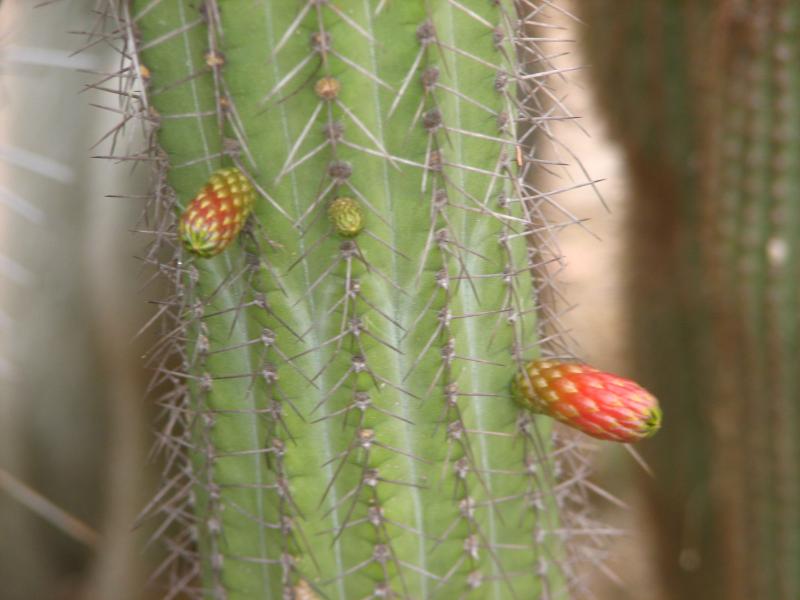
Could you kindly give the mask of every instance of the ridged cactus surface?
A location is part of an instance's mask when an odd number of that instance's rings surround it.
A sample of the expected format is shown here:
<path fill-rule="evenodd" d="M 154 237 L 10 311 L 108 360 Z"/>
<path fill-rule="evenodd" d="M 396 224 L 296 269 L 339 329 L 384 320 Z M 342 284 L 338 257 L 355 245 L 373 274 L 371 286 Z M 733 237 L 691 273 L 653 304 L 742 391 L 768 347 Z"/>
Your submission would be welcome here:
<path fill-rule="evenodd" d="M 550 286 L 543 264 L 558 260 L 541 207 L 553 203 L 552 195 L 527 183 L 531 170 L 542 162 L 532 154 L 533 131 L 548 141 L 547 120 L 568 117 L 546 85 L 553 68 L 544 42 L 529 33 L 542 17 L 542 7 L 530 2 L 455 0 L 242 0 L 214 2 L 140 0 L 108 4 L 105 14 L 126 40 L 130 89 L 123 102 L 142 105 L 141 117 L 158 128 L 151 149 L 132 158 L 156 163 L 158 176 L 154 204 L 156 244 L 149 258 L 174 283 L 175 294 L 160 305 L 169 322 L 161 345 L 151 355 L 164 395 L 166 483 L 150 510 L 164 518 L 169 556 L 159 574 L 171 593 L 234 599 L 263 598 L 564 598 L 573 574 L 564 541 L 585 526 L 583 466 L 567 443 L 554 452 L 548 420 L 523 411 L 511 398 L 511 381 L 528 359 L 562 347 L 553 311 L 536 306 L 536 292 Z M 257 194 L 251 217 L 238 236 L 214 258 L 203 258 L 181 245 L 175 221 L 221 167 L 245 177 Z M 553 335 L 543 347 L 536 332 L 546 328 Z M 559 517 L 559 508 L 578 510 L 572 519 Z"/>
<path fill-rule="evenodd" d="M 595 52 L 598 94 L 627 153 L 632 175 L 631 255 L 640 268 L 633 270 L 631 310 L 636 321 L 635 346 L 640 378 L 659 395 L 670 418 L 648 457 L 660 476 L 647 486 L 660 527 L 662 586 L 669 599 L 790 600 L 800 596 L 800 448 L 797 441 L 799 382 L 798 251 L 800 212 L 796 198 L 799 185 L 800 82 L 797 68 L 800 10 L 796 2 L 665 2 L 612 2 L 597 0 L 586 4 L 583 13 L 589 23 L 587 43 Z M 609 10 L 616 12 L 612 36 L 608 37 Z"/>
<path fill-rule="evenodd" d="M 717 403 L 713 408 L 719 439 L 719 510 L 724 516 L 728 542 L 724 558 L 731 567 L 731 580 L 727 597 L 788 600 L 800 596 L 800 448 L 797 427 L 800 422 L 800 381 L 797 367 L 800 356 L 800 316 L 798 312 L 800 261 L 800 205 L 796 202 L 800 183 L 800 77 L 797 70 L 800 33 L 800 6 L 792 2 L 752 3 L 735 10 L 720 4 L 714 35 L 718 73 L 710 100 L 713 109 L 709 135 L 708 174 L 705 190 L 708 263 L 715 303 L 720 309 L 715 322 L 716 346 L 733 349 L 715 356 Z M 745 43 L 733 43 L 734 35 Z"/>

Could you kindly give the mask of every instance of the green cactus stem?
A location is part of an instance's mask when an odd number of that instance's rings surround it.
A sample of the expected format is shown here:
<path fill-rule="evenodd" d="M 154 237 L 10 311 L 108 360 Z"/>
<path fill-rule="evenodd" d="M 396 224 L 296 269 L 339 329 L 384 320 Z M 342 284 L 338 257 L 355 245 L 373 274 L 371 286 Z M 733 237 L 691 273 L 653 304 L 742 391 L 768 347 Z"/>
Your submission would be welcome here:
<path fill-rule="evenodd" d="M 157 162 L 161 218 L 154 261 L 175 283 L 175 294 L 164 306 L 173 323 L 155 357 L 160 380 L 171 387 L 164 401 L 168 427 L 161 439 L 170 463 L 163 494 L 152 510 L 174 526 L 163 574 L 172 594 L 192 592 L 201 597 L 236 599 L 299 597 L 301 589 L 324 598 L 563 598 L 576 566 L 565 545 L 584 525 L 581 463 L 572 473 L 556 458 L 547 421 L 520 410 L 509 395 L 509 383 L 525 361 L 560 344 L 557 334 L 543 347 L 537 335 L 549 322 L 537 319 L 535 288 L 550 284 L 530 275 L 539 260 L 555 260 L 543 250 L 530 251 L 528 241 L 550 231 L 539 215 L 552 196 L 525 183 L 537 160 L 517 137 L 517 127 L 546 127 L 547 116 L 530 108 L 528 100 L 547 86 L 547 52 L 529 42 L 523 29 L 539 19 L 541 8 L 530 2 L 492 1 L 247 0 L 216 2 L 138 0 L 116 5 L 120 31 L 131 30 L 132 73 L 149 73 L 142 101 L 159 130 L 146 157 Z M 233 165 L 244 173 L 258 194 L 249 224 L 223 254 L 198 261 L 174 243 L 174 218 L 215 170 Z M 520 44 L 532 59 L 521 65 L 516 59 Z M 559 450 L 565 462 L 575 457 L 568 444 Z M 562 514 L 571 507 L 581 507 L 574 520 Z"/>

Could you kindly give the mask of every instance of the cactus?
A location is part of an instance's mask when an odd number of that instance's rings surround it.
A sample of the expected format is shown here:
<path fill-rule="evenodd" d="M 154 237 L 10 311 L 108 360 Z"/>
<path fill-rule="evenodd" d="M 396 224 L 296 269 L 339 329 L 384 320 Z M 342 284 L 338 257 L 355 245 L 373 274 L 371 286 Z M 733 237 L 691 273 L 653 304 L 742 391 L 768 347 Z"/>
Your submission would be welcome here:
<path fill-rule="evenodd" d="M 731 566 L 726 597 L 791 599 L 800 596 L 800 479 L 797 434 L 800 380 L 798 376 L 800 325 L 798 318 L 798 269 L 800 210 L 795 198 L 800 175 L 797 167 L 800 99 L 796 64 L 800 31 L 800 10 L 795 2 L 754 3 L 738 11 L 720 4 L 713 32 L 717 73 L 710 95 L 707 171 L 703 189 L 707 246 L 707 270 L 715 306 L 720 308 L 714 323 L 715 347 L 735 348 L 734 352 L 720 352 L 716 357 L 714 423 L 717 434 L 716 459 L 719 466 L 717 507 L 723 517 L 727 544 L 722 558 Z M 732 44 L 733 35 L 743 42 Z"/>
<path fill-rule="evenodd" d="M 750 599 L 794 599 L 800 592 L 798 568 L 800 486 L 795 425 L 798 421 L 797 204 L 791 197 L 797 185 L 798 92 L 796 62 L 800 12 L 795 2 L 587 2 L 588 45 L 598 51 L 597 90 L 630 161 L 634 192 L 631 253 L 641 266 L 632 285 L 636 299 L 639 376 L 657 392 L 677 429 L 666 426 L 648 455 L 661 476 L 647 486 L 660 522 L 663 586 L 669 598 Z M 620 13 L 614 37 L 636 47 L 620 55 L 605 51 L 609 9 Z"/>
<path fill-rule="evenodd" d="M 592 525 L 585 515 L 584 463 L 567 437 L 556 452 L 548 421 L 519 408 L 510 395 L 513 376 L 538 354 L 570 359 L 566 339 L 557 326 L 558 308 L 534 300 L 555 296 L 548 266 L 560 260 L 552 240 L 556 226 L 543 219 L 542 207 L 554 203 L 553 194 L 534 188 L 528 176 L 546 161 L 533 152 L 550 141 L 548 120 L 570 117 L 547 86 L 547 78 L 560 72 L 550 64 L 545 40 L 530 33 L 545 18 L 541 7 L 530 1 L 270 0 L 207 1 L 200 9 L 190 0 L 107 2 L 104 14 L 125 46 L 120 96 L 126 121 L 139 117 L 151 134 L 147 151 L 123 158 L 156 164 L 151 230 L 156 238 L 146 259 L 173 283 L 174 294 L 161 303 L 165 335 L 149 357 L 157 372 L 154 388 L 163 389 L 164 429 L 159 439 L 166 465 L 163 488 L 149 508 L 162 518 L 168 556 L 159 572 L 172 597 L 182 593 L 208 598 L 562 598 L 576 579 L 575 538 Z M 257 193 L 251 216 L 230 244 L 199 256 L 181 248 L 176 222 L 215 171 L 236 167 Z"/>

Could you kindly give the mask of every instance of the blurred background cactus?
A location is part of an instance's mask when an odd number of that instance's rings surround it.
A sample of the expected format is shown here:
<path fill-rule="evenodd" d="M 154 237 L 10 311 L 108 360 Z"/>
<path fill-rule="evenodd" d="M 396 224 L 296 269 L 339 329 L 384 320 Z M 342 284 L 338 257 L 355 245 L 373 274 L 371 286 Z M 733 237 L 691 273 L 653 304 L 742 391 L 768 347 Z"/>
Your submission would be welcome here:
<path fill-rule="evenodd" d="M 612 131 L 625 150 L 631 181 L 627 296 L 637 377 L 663 399 L 668 418 L 663 432 L 647 449 L 646 457 L 660 475 L 644 483 L 657 534 L 663 590 L 668 598 L 789 599 L 799 595 L 798 449 L 794 427 L 798 420 L 798 203 L 794 200 L 799 176 L 796 159 L 800 103 L 796 57 L 800 8 L 793 2 L 664 2 L 657 0 L 614 2 L 595 0 L 581 4 L 581 16 L 587 20 L 586 45 L 594 59 L 593 78 Z"/>
<path fill-rule="evenodd" d="M 0 424 L 0 553 L 4 598 L 295 597 L 738 599 L 795 600 L 800 594 L 797 457 L 798 261 L 797 153 L 799 92 L 796 53 L 800 7 L 791 2 L 648 0 L 566 2 L 345 0 L 73 2 L 41 7 L 2 4 L 2 237 L 0 269 L 3 279 Z M 604 454 L 604 490 L 588 478 L 587 442 L 517 409 L 507 385 L 524 361 L 539 356 L 570 357 L 573 330 L 597 365 L 632 376 L 662 399 L 664 431 L 641 446 L 655 477 L 636 470 L 642 505 L 620 475 L 621 453 Z M 215 258 L 199 258 L 180 246 L 179 215 L 219 168 L 237 168 L 258 195 L 253 215 L 237 238 Z M 611 207 L 623 207 L 624 225 L 608 231 L 612 262 L 599 264 L 596 244 L 567 233 L 567 268 L 555 236 L 598 206 L 595 186 L 567 146 L 584 159 L 603 158 L 587 171 L 604 178 L 615 147 L 604 144 L 595 120 L 576 126 L 563 97 L 589 114 L 599 110 L 622 157 L 625 174 L 600 185 Z M 160 484 L 147 503 L 143 452 L 146 407 L 140 356 L 155 378 L 147 391 L 159 411 L 156 445 Z M 593 498 L 620 505 L 616 493 L 643 513 L 603 511 L 604 520 L 633 523 L 635 534 L 609 542 L 613 529 L 597 521 Z M 154 565 L 143 564 L 132 522 L 163 548 Z M 590 67 L 581 75 L 569 44 L 575 36 Z M 134 255 L 146 264 L 146 294 L 138 293 Z M 602 233 L 612 214 L 589 224 Z M 140 298 L 157 298 L 147 316 Z M 582 126 L 594 135 L 573 140 Z"/>

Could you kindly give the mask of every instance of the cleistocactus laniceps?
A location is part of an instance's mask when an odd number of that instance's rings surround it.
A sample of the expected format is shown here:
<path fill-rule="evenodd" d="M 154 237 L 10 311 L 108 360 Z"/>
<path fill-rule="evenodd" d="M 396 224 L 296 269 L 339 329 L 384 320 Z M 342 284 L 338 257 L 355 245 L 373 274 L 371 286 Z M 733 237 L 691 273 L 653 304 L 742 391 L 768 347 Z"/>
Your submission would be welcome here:
<path fill-rule="evenodd" d="M 586 461 L 569 437 L 554 445 L 550 421 L 524 410 L 512 400 L 511 381 L 537 355 L 570 359 L 566 336 L 558 327 L 559 307 L 535 299 L 556 298 L 553 276 L 561 260 L 554 237 L 562 224 L 549 222 L 544 213 L 557 192 L 537 189 L 533 177 L 538 169 L 557 168 L 560 160 L 544 157 L 542 147 L 558 147 L 549 122 L 570 117 L 547 82 L 562 71 L 550 61 L 559 51 L 558 29 L 548 23 L 549 2 L 494 0 L 207 0 L 140 0 L 105 3 L 103 13 L 124 46 L 121 96 L 126 120 L 139 117 L 146 125 L 150 147 L 128 158 L 156 164 L 149 228 L 157 234 L 147 260 L 172 283 L 173 294 L 159 304 L 164 336 L 150 356 L 164 412 L 159 444 L 165 465 L 164 484 L 148 511 L 161 518 L 167 556 L 158 574 L 172 597 L 230 598 L 565 598 L 581 581 L 575 572 L 581 550 L 593 560 L 601 537 L 586 511 Z M 257 196 L 240 233 L 228 200 L 250 194 Z"/>

